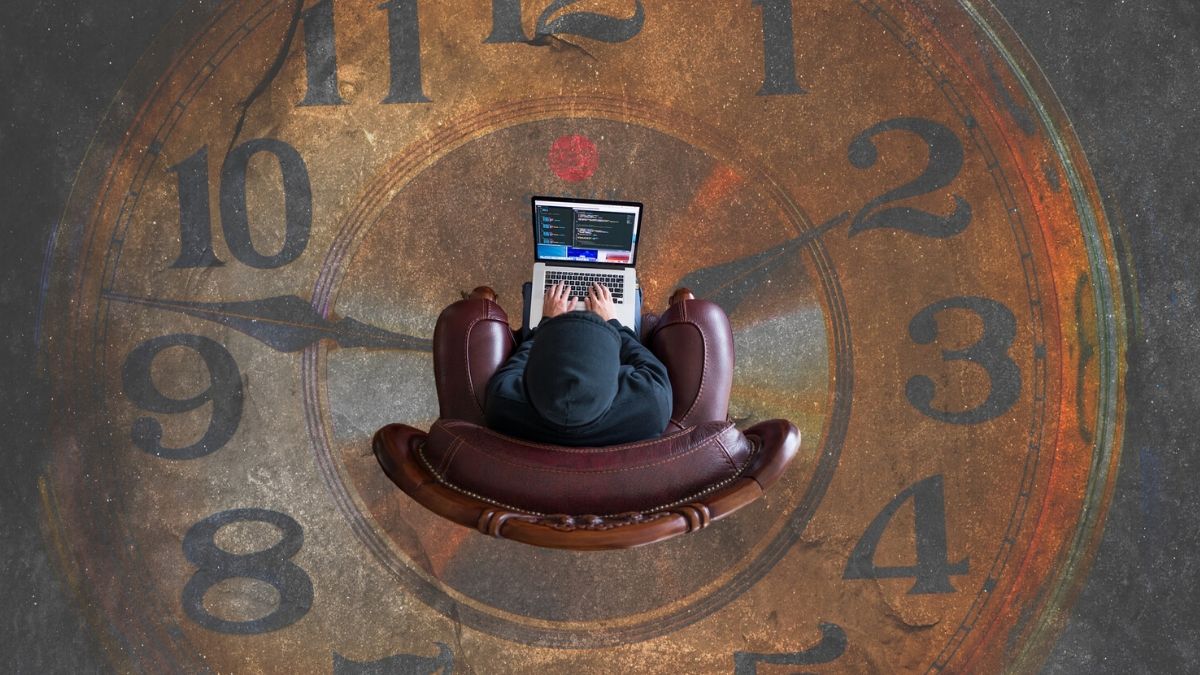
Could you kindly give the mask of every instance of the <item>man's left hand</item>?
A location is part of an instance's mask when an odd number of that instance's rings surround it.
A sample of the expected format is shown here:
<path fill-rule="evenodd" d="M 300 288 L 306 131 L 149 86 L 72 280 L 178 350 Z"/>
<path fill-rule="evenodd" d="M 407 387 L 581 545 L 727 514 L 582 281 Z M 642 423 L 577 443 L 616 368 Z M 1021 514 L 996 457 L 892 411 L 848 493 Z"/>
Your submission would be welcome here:
<path fill-rule="evenodd" d="M 548 319 L 563 313 L 572 311 L 575 309 L 577 298 L 569 296 L 572 288 L 568 285 L 559 283 L 551 286 L 546 290 L 543 303 L 543 318 Z"/>

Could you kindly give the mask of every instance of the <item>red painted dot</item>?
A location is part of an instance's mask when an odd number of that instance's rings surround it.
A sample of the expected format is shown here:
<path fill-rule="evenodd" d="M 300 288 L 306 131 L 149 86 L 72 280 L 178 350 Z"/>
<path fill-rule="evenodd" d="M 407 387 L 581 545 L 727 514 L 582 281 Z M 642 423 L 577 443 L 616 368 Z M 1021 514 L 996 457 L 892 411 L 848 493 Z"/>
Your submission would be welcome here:
<path fill-rule="evenodd" d="M 598 167 L 598 151 L 594 142 L 586 136 L 580 135 L 568 135 L 557 138 L 552 144 L 548 154 L 548 164 L 552 171 L 563 180 L 569 182 L 579 182 L 591 177 Z"/>

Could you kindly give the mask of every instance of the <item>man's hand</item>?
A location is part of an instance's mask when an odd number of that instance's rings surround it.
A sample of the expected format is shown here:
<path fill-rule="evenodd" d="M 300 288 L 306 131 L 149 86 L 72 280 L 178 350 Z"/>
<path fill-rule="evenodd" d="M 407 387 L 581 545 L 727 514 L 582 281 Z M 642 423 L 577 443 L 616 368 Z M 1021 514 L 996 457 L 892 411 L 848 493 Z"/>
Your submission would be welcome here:
<path fill-rule="evenodd" d="M 570 286 L 560 283 L 556 283 L 546 290 L 543 303 L 543 318 L 547 319 L 575 309 L 577 298 L 568 296 L 570 292 Z"/>
<path fill-rule="evenodd" d="M 605 286 L 601 284 L 593 282 L 592 286 L 589 290 L 588 296 L 585 301 L 586 308 L 590 311 L 596 313 L 606 321 L 616 318 L 615 308 L 610 290 Z"/>

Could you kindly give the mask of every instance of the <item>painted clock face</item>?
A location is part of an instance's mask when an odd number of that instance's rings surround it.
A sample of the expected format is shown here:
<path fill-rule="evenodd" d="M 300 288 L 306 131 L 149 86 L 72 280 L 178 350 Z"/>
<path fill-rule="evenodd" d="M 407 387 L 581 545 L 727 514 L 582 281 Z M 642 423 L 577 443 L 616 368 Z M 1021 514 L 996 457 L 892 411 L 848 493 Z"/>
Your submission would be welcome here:
<path fill-rule="evenodd" d="M 63 567 L 113 662 L 135 670 L 345 672 L 785 672 L 1034 669 L 1054 638 L 1097 544 L 1120 450 L 1123 317 L 1111 243 L 1092 179 L 1068 123 L 1030 58 L 987 2 L 915 1 L 672 3 L 491 0 L 470 3 L 243 0 L 196 8 L 186 29 L 164 36 L 126 87 L 135 113 L 113 120 L 85 163 L 54 248 L 45 345 L 58 407 L 52 467 L 42 482 L 46 522 Z M 581 553 L 538 549 L 481 535 L 432 516 L 393 487 L 369 451 L 373 430 L 392 421 L 426 428 L 437 416 L 429 342 L 437 314 L 464 289 L 490 284 L 517 325 L 521 284 L 531 276 L 530 194 L 630 199 L 646 203 L 638 268 L 648 310 L 661 312 L 672 289 L 683 284 L 729 313 L 738 357 L 730 413 L 742 427 L 777 416 L 794 421 L 804 437 L 800 456 L 766 498 L 701 532 L 637 550 Z"/>

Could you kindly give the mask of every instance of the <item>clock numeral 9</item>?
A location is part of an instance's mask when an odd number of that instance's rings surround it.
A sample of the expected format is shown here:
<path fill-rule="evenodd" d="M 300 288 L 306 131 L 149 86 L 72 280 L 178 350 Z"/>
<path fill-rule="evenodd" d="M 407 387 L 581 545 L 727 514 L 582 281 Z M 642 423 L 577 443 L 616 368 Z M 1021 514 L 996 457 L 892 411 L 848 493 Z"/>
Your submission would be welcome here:
<path fill-rule="evenodd" d="M 872 139 L 877 135 L 896 130 L 904 131 L 917 135 L 928 145 L 928 158 L 925 168 L 918 177 L 871 200 L 856 215 L 849 229 L 850 237 L 868 230 L 884 228 L 898 229 L 933 238 L 946 238 L 961 233 L 970 223 L 972 212 L 970 204 L 960 195 L 953 195 L 955 209 L 949 216 L 941 216 L 909 207 L 878 208 L 885 204 L 929 193 L 946 186 L 956 178 L 962 167 L 964 155 L 961 141 L 950 129 L 939 123 L 922 118 L 896 118 L 881 122 L 864 131 L 853 139 L 848 148 L 848 159 L 855 168 L 866 170 L 875 165 L 878 159 L 878 151 Z"/>
<path fill-rule="evenodd" d="M 956 589 L 951 585 L 949 576 L 968 574 L 968 557 L 951 564 L 948 559 L 943 475 L 938 474 L 919 481 L 902 491 L 886 505 L 872 521 L 855 546 L 849 558 L 843 576 L 846 579 L 916 578 L 908 594 L 954 593 Z M 885 530 L 900 507 L 911 497 L 915 512 L 916 565 L 907 566 L 877 566 L 874 561 L 876 549 Z"/>
<path fill-rule="evenodd" d="M 141 417 L 134 421 L 131 434 L 133 443 L 143 451 L 167 459 L 193 459 L 207 455 L 223 447 L 235 433 L 240 423 L 243 405 L 243 389 L 239 369 L 232 355 L 220 344 L 208 338 L 190 334 L 173 334 L 150 339 L 140 344 L 127 356 L 122 369 L 123 392 L 136 405 L 149 412 L 176 414 L 194 410 L 210 402 L 213 406 L 209 425 L 201 439 L 189 446 L 171 449 L 162 445 L 163 428 L 159 421 L 150 417 Z M 189 347 L 201 356 L 207 366 L 210 385 L 203 391 L 187 399 L 168 398 L 158 390 L 151 377 L 151 366 L 158 354 L 170 347 Z"/>
<path fill-rule="evenodd" d="M 182 606 L 188 617 L 204 628 L 226 634 L 257 634 L 275 631 L 295 623 L 310 611 L 313 601 L 313 584 L 307 573 L 290 559 L 300 551 L 303 543 L 303 530 L 295 520 L 286 514 L 258 508 L 244 508 L 218 512 L 193 525 L 185 535 L 182 544 L 184 556 L 198 569 L 185 585 L 182 595 Z M 259 580 L 271 585 L 279 594 L 278 606 L 271 612 L 261 618 L 245 621 L 231 621 L 214 616 L 203 605 L 204 596 L 216 583 L 233 578 L 246 578 Z M 270 548 L 249 554 L 232 554 L 216 546 L 215 535 L 224 526 L 240 522 L 265 522 L 278 528 L 282 534 L 281 540 Z"/>
<path fill-rule="evenodd" d="M 931 404 L 935 394 L 935 384 L 931 378 L 921 374 L 910 378 L 906 385 L 906 396 L 910 404 L 929 417 L 952 424 L 978 424 L 992 419 L 1006 412 L 1018 400 L 1022 384 L 1020 369 L 1008 354 L 1016 334 L 1016 320 L 1012 312 L 1002 304 L 987 298 L 972 296 L 963 296 L 936 302 L 917 313 L 909 324 L 909 336 L 918 344 L 929 344 L 935 341 L 938 333 L 936 315 L 945 310 L 955 308 L 971 311 L 983 319 L 983 334 L 977 342 L 963 349 L 942 351 L 943 361 L 965 360 L 978 365 L 986 371 L 990 380 L 989 392 L 984 402 L 978 406 L 964 411 L 948 411 L 934 408 Z"/>
<path fill-rule="evenodd" d="M 239 261 L 254 268 L 267 269 L 277 268 L 295 260 L 304 252 L 310 235 L 312 220 L 312 195 L 310 179 L 305 162 L 297 150 L 285 142 L 275 139 L 263 138 L 248 141 L 234 148 L 225 159 L 222 166 L 219 199 L 222 230 L 229 249 Z M 225 264 L 214 254 L 212 242 L 212 220 L 209 205 L 209 174 L 207 145 L 168 170 L 177 174 L 180 211 L 180 255 L 170 267 L 177 268 L 213 267 Z M 280 251 L 272 255 L 264 255 L 257 250 L 252 241 L 247 211 L 246 176 L 250 160 L 260 152 L 270 153 L 277 159 L 282 175 L 285 217 L 285 237 Z"/>

